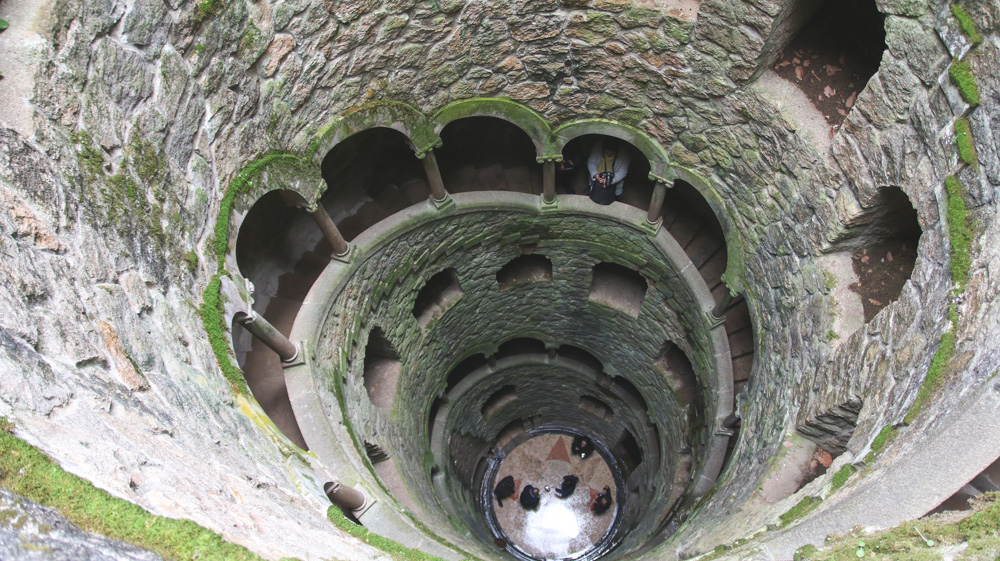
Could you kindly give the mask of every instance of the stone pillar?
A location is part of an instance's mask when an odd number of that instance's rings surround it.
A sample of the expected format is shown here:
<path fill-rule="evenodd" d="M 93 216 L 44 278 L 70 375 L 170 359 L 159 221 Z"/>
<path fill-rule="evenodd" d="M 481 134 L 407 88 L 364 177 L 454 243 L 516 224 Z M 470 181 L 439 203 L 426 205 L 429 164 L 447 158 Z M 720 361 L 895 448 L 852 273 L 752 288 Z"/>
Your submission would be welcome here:
<path fill-rule="evenodd" d="M 725 312 L 735 298 L 729 290 L 727 289 L 724 293 L 721 299 L 713 310 L 712 315 L 716 318 L 724 319 Z"/>
<path fill-rule="evenodd" d="M 334 256 L 341 257 L 349 253 L 350 247 L 329 215 L 321 204 L 316 203 L 316 209 L 310 213 L 326 240 L 332 246 Z"/>
<path fill-rule="evenodd" d="M 657 181 L 655 185 L 647 213 L 646 221 L 651 224 L 655 224 L 661 220 L 662 216 L 662 207 L 665 196 L 666 188 L 665 184 L 661 181 Z"/>
<path fill-rule="evenodd" d="M 426 152 L 422 157 L 418 156 L 422 161 L 429 185 L 431 189 L 431 197 L 433 201 L 438 202 L 445 201 L 448 197 L 448 193 L 445 189 L 440 171 L 433 149 Z"/>
<path fill-rule="evenodd" d="M 362 492 L 352 487 L 341 484 L 340 482 L 331 481 L 324 484 L 324 491 L 332 504 L 349 511 L 356 511 L 362 509 L 365 505 L 367 501 L 366 495 Z"/>
<path fill-rule="evenodd" d="M 555 199 L 555 176 L 556 162 L 552 161 L 545 161 L 543 164 L 543 191 L 542 198 L 544 203 L 552 203 Z"/>
<path fill-rule="evenodd" d="M 251 310 L 250 315 L 246 314 L 236 318 L 238 323 L 248 330 L 252 335 L 278 354 L 283 362 L 293 362 L 298 356 L 298 347 L 265 319 Z"/>

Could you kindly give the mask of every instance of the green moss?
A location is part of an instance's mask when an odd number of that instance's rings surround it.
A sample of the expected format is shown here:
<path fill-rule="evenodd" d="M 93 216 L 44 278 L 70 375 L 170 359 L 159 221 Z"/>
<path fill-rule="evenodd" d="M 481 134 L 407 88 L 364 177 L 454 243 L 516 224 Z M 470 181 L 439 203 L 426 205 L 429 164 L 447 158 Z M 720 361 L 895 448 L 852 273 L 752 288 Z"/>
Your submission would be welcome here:
<path fill-rule="evenodd" d="M 220 205 L 220 209 L 215 228 L 215 246 L 217 263 L 220 270 L 223 269 L 225 256 L 228 250 L 229 236 L 229 223 L 234 204 L 238 196 L 248 191 L 253 184 L 253 180 L 261 173 L 268 164 L 277 160 L 300 160 L 299 156 L 286 153 L 270 153 L 250 163 L 232 180 L 224 195 Z"/>
<path fill-rule="evenodd" d="M 880 454 L 882 450 L 898 436 L 898 430 L 890 425 L 886 425 L 879 433 L 871 443 L 869 454 L 864 458 L 864 463 L 869 464 Z"/>
<path fill-rule="evenodd" d="M 837 471 L 831 479 L 831 485 L 830 492 L 835 491 L 843 486 L 846 482 L 857 470 L 852 464 L 847 464 Z"/>
<path fill-rule="evenodd" d="M 74 524 L 85 530 L 128 542 L 153 551 L 167 559 L 232 560 L 261 560 L 258 556 L 241 546 L 227 542 L 219 535 L 190 521 L 154 516 L 135 504 L 114 497 L 84 480 L 63 470 L 47 456 L 32 446 L 4 431 L 0 433 L 0 487 L 39 503 L 56 509 Z"/>
<path fill-rule="evenodd" d="M 950 372 L 950 364 L 955 354 L 955 327 L 957 319 L 957 313 L 953 306 L 949 310 L 949 318 L 952 329 L 942 335 L 938 348 L 933 357 L 929 368 L 915 400 L 905 415 L 903 422 L 907 424 L 912 423 L 930 400 L 944 385 Z"/>
<path fill-rule="evenodd" d="M 195 13 L 195 22 L 200 23 L 219 15 L 226 7 L 225 3 L 221 0 L 205 0 L 197 5 Z"/>
<path fill-rule="evenodd" d="M 221 277 L 226 273 L 222 272 L 213 277 L 206 288 L 203 297 L 203 301 L 199 311 L 206 332 L 211 346 L 221 370 L 234 391 L 242 395 L 250 395 L 241 370 L 234 363 L 229 340 L 226 334 L 226 326 L 224 322 L 224 312 L 221 297 Z"/>
<path fill-rule="evenodd" d="M 827 340 L 832 341 L 833 341 L 840 338 L 840 335 L 835 331 L 831 329 L 827 332 L 826 336 Z"/>
<path fill-rule="evenodd" d="M 963 162 L 972 167 L 978 168 L 978 156 L 974 144 L 968 119 L 962 118 L 955 121 L 955 139 L 960 158 Z"/>
<path fill-rule="evenodd" d="M 396 561 L 442 561 L 441 558 L 422 551 L 409 548 L 393 540 L 371 532 L 366 528 L 347 519 L 338 507 L 332 506 L 327 511 L 328 518 L 341 530 L 365 543 L 377 548 L 390 555 Z"/>
<path fill-rule="evenodd" d="M 977 27 L 968 12 L 957 3 L 952 3 L 950 6 L 951 12 L 958 22 L 963 35 L 973 44 L 979 44 L 983 42 L 983 36 L 978 32 Z"/>
<path fill-rule="evenodd" d="M 103 151 L 97 147 L 89 134 L 85 131 L 77 131 L 71 135 L 71 140 L 79 147 L 78 158 L 80 163 L 87 175 L 88 181 L 94 181 L 103 176 L 104 168 L 104 160 Z"/>
<path fill-rule="evenodd" d="M 185 252 L 184 257 L 185 264 L 189 271 L 194 272 L 197 268 L 199 260 L 197 253 L 193 250 L 188 250 L 190 251 Z"/>
<path fill-rule="evenodd" d="M 954 60 L 949 69 L 949 76 L 951 81 L 955 84 L 964 100 L 972 106 L 977 106 L 980 102 L 980 93 L 974 76 L 972 72 L 970 64 L 966 61 Z"/>
<path fill-rule="evenodd" d="M 822 498 L 809 496 L 803 499 L 785 513 L 780 516 L 780 525 L 783 527 L 788 525 L 794 521 L 801 518 L 816 508 L 822 502 Z"/>
<path fill-rule="evenodd" d="M 945 179 L 945 184 L 947 195 L 947 220 L 951 250 L 951 270 L 952 280 L 959 292 L 963 292 L 968 279 L 968 275 L 971 264 L 971 256 L 970 256 L 973 234 L 969 225 L 967 209 L 964 201 L 962 185 L 956 177 L 950 176 Z"/>
<path fill-rule="evenodd" d="M 844 536 L 830 536 L 825 547 L 821 550 L 801 548 L 802 556 L 796 553 L 795 559 L 818 561 L 857 561 L 859 549 L 870 558 L 912 561 L 937 560 L 944 558 L 971 559 L 996 559 L 1000 551 L 1000 536 L 996 533 L 1000 524 L 1000 505 L 997 493 L 987 493 L 982 500 L 976 501 L 973 513 L 962 520 L 947 523 L 939 522 L 935 516 L 905 522 L 897 527 L 868 535 L 856 530 Z M 962 543 L 967 544 L 962 552 Z"/>
<path fill-rule="evenodd" d="M 813 555 L 815 555 L 818 549 L 815 545 L 811 544 L 806 544 L 795 551 L 793 555 L 793 561 L 805 561 L 811 559 Z"/>

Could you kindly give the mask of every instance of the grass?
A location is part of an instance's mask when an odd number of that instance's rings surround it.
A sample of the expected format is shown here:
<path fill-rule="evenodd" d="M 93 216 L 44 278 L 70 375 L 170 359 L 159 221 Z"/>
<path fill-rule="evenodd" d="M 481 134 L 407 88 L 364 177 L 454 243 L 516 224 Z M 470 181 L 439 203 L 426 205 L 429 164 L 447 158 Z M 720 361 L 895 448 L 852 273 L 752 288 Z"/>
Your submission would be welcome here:
<path fill-rule="evenodd" d="M 983 36 L 978 32 L 977 27 L 968 12 L 957 3 L 952 3 L 950 6 L 951 12 L 956 19 L 963 34 L 972 44 L 977 45 L 983 42 Z"/>
<path fill-rule="evenodd" d="M 66 472 L 39 450 L 10 434 L 10 423 L 1 417 L 4 428 L 0 433 L 0 487 L 43 505 L 55 508 L 64 516 L 80 528 L 151 550 L 166 559 L 232 560 L 263 560 L 244 547 L 225 541 L 220 535 L 191 521 L 166 518 L 153 515 L 133 503 L 114 497 L 83 479 Z"/>
<path fill-rule="evenodd" d="M 779 517 L 781 527 L 785 527 L 794 521 L 804 516 L 820 505 L 824 499 L 817 497 L 810 496 L 804 498 L 798 503 Z"/>
<path fill-rule="evenodd" d="M 830 492 L 835 491 L 843 486 L 847 481 L 857 470 L 850 464 L 845 464 L 842 468 L 835 473 L 831 480 L 831 485 Z"/>
<path fill-rule="evenodd" d="M 968 120 L 964 117 L 955 121 L 954 127 L 955 129 L 955 139 L 960 158 L 965 163 L 971 167 L 978 168 L 978 156 L 974 145 Z"/>
<path fill-rule="evenodd" d="M 971 264 L 971 249 L 973 234 L 968 221 L 968 214 L 963 195 L 962 185 L 956 177 L 950 176 L 945 179 L 945 184 L 947 195 L 947 221 L 951 251 L 951 270 L 952 280 L 959 292 L 963 292 L 966 285 Z"/>
<path fill-rule="evenodd" d="M 797 551 L 794 558 L 798 561 L 857 561 L 859 549 L 868 557 L 901 561 L 917 561 L 946 558 L 965 559 L 997 559 L 1000 554 L 1000 505 L 998 493 L 987 493 L 982 499 L 976 502 L 973 513 L 960 521 L 947 523 L 939 522 L 937 517 L 908 521 L 894 528 L 869 535 L 854 531 L 846 536 L 830 536 L 826 545 L 821 551 L 814 546 L 804 546 Z M 967 542 L 967 547 L 963 552 L 956 554 L 954 546 Z"/>
<path fill-rule="evenodd" d="M 980 104 L 980 93 L 974 76 L 972 72 L 970 64 L 966 61 L 954 60 L 949 68 L 949 76 L 951 81 L 955 84 L 964 100 L 971 106 L 976 106 Z"/>
<path fill-rule="evenodd" d="M 396 561 L 444 561 L 440 558 L 422 551 L 409 548 L 393 540 L 371 532 L 363 526 L 353 523 L 345 517 L 339 507 L 331 506 L 327 512 L 328 518 L 341 530 L 365 543 L 377 548 L 390 555 Z"/>
<path fill-rule="evenodd" d="M 938 348 L 933 357 L 929 369 L 914 401 L 903 420 L 904 424 L 911 424 L 930 400 L 944 385 L 950 371 L 949 366 L 955 354 L 955 327 L 957 319 L 957 313 L 953 306 L 948 311 L 950 321 L 952 325 L 952 329 L 942 335 Z M 872 447 L 874 452 L 874 442 Z"/>

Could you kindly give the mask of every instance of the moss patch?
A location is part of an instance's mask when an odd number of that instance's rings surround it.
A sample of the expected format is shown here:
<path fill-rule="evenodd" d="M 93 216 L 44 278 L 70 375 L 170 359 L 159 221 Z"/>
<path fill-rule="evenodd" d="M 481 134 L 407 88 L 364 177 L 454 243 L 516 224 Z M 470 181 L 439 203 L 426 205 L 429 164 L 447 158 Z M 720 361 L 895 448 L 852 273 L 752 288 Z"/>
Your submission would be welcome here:
<path fill-rule="evenodd" d="M 249 395 L 249 391 L 244 377 L 241 370 L 234 364 L 235 357 L 232 356 L 230 343 L 226 333 L 227 328 L 224 322 L 224 312 L 221 300 L 221 278 L 224 273 L 219 273 L 210 281 L 203 294 L 203 301 L 199 311 L 201 318 L 211 346 L 224 376 L 230 384 L 234 391 L 241 395 Z"/>
<path fill-rule="evenodd" d="M 955 139 L 960 158 L 966 164 L 974 168 L 978 168 L 978 156 L 974 144 L 968 119 L 962 118 L 955 121 L 954 130 L 955 128 Z"/>
<path fill-rule="evenodd" d="M 977 27 L 968 12 L 957 3 L 952 3 L 950 7 L 951 12 L 956 19 L 963 34 L 972 44 L 979 44 L 983 42 L 983 36 L 978 32 Z"/>
<path fill-rule="evenodd" d="M 955 355 L 955 327 L 957 320 L 957 312 L 952 305 L 948 313 L 952 329 L 942 335 L 938 348 L 933 357 L 929 368 L 915 400 L 905 415 L 903 422 L 909 424 L 913 422 L 925 406 L 944 385 L 950 372 L 950 364 Z M 874 442 L 872 446 L 873 452 L 875 448 Z"/>
<path fill-rule="evenodd" d="M 898 430 L 891 425 L 887 425 L 880 431 L 871 444 L 869 453 L 865 456 L 864 461 L 867 464 L 871 464 L 887 445 L 893 441 L 898 435 Z"/>
<path fill-rule="evenodd" d="M 195 22 L 200 23 L 212 18 L 220 14 L 224 11 L 226 4 L 221 0 L 206 0 L 197 4 L 195 12 Z"/>
<path fill-rule="evenodd" d="M 396 561 L 442 561 L 441 558 L 421 551 L 409 548 L 393 540 L 371 532 L 363 526 L 354 523 L 347 519 L 338 507 L 332 506 L 327 510 L 327 516 L 335 525 L 346 533 L 389 554 Z"/>
<path fill-rule="evenodd" d="M 847 481 L 857 470 L 852 464 L 847 464 L 835 473 L 831 480 L 831 485 L 830 492 L 834 492 L 843 486 Z"/>
<path fill-rule="evenodd" d="M 964 100 L 972 106 L 977 106 L 980 102 L 980 93 L 974 76 L 972 72 L 970 64 L 966 61 L 954 60 L 949 69 L 949 76 L 951 81 L 955 84 Z"/>
<path fill-rule="evenodd" d="M 951 269 L 952 281 L 956 285 L 958 292 L 963 292 L 968 279 L 969 270 L 971 266 L 971 256 L 970 256 L 973 234 L 968 222 L 968 214 L 963 195 L 963 188 L 957 177 L 950 176 L 945 179 L 945 184 L 947 195 L 947 221 L 951 253 Z"/>
<path fill-rule="evenodd" d="M 795 554 L 795 560 L 831 561 L 857 561 L 860 551 L 867 557 L 886 559 L 914 561 L 948 558 L 965 559 L 996 559 L 1000 553 L 1000 535 L 996 532 L 1000 524 L 1000 504 L 997 493 L 988 493 L 974 504 L 974 512 L 963 520 L 947 523 L 937 521 L 943 517 L 934 516 L 918 520 L 908 521 L 895 528 L 868 535 L 856 531 L 844 536 L 829 536 L 827 546 L 820 550 L 812 546 L 801 547 Z M 954 546 L 967 542 L 967 549 L 956 556 Z"/>
<path fill-rule="evenodd" d="M 85 530 L 104 535 L 112 539 L 128 542 L 155 552 L 166 559 L 230 560 L 258 560 L 262 559 L 245 548 L 225 541 L 221 536 L 191 521 L 154 516 L 135 504 L 114 497 L 84 480 L 63 470 L 42 452 L 5 431 L 0 431 L 0 487 L 39 503 L 56 509 L 74 524 Z"/>
<path fill-rule="evenodd" d="M 806 497 L 786 512 L 780 516 L 780 526 L 783 527 L 804 516 L 813 510 L 821 504 L 823 499 L 811 496 Z"/>

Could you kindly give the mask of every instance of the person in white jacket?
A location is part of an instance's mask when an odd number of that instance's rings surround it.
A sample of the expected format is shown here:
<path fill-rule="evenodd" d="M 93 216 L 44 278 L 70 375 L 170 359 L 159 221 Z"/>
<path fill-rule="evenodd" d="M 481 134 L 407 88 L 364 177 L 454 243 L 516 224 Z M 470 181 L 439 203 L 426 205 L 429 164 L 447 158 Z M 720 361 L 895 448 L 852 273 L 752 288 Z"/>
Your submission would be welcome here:
<path fill-rule="evenodd" d="M 596 142 L 591 151 L 587 164 L 590 175 L 589 182 L 589 196 L 597 204 L 608 205 L 621 198 L 624 186 L 624 180 L 627 174 L 630 157 L 629 151 L 618 139 L 608 138 Z"/>

